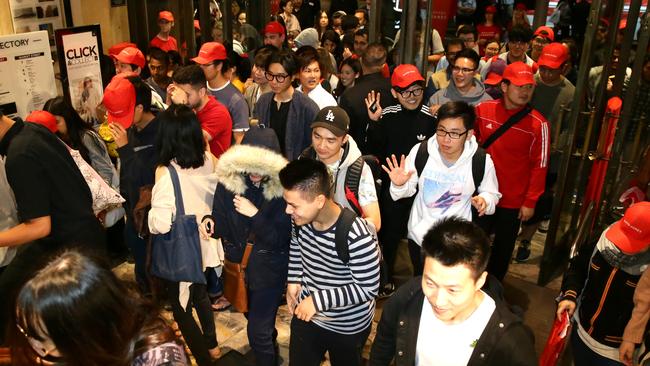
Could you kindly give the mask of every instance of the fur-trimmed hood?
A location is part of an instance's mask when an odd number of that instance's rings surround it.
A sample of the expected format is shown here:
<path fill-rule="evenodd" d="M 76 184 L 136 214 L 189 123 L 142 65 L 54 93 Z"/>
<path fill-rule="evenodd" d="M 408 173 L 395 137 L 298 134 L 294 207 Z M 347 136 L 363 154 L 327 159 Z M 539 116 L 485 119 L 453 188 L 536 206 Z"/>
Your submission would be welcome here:
<path fill-rule="evenodd" d="M 216 172 L 219 183 L 223 185 L 227 190 L 237 194 L 242 195 L 246 192 L 247 186 L 245 178 L 241 173 L 251 173 L 269 177 L 269 179 L 262 184 L 264 198 L 269 201 L 275 198 L 282 197 L 283 193 L 283 188 L 279 179 L 279 171 L 287 165 L 288 161 L 281 155 L 268 149 L 262 147 L 247 145 L 234 145 L 223 154 L 220 157 L 216 167 Z"/>

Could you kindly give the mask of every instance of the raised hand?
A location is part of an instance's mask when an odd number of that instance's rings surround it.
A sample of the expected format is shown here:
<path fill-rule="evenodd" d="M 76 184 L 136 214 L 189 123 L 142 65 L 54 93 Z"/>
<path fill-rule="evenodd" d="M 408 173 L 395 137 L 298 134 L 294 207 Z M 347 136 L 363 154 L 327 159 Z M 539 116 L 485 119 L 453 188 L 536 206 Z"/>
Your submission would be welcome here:
<path fill-rule="evenodd" d="M 368 115 L 370 119 L 374 121 L 378 121 L 381 117 L 382 111 L 380 104 L 380 93 L 373 90 L 368 95 L 365 99 L 365 103 L 368 111 Z M 374 102 L 376 108 L 374 112 L 370 108 Z"/>
<path fill-rule="evenodd" d="M 399 165 L 396 157 L 393 153 L 390 158 L 386 158 L 387 165 L 382 165 L 382 169 L 387 172 L 392 183 L 397 186 L 401 186 L 405 184 L 410 179 L 414 172 L 415 171 L 406 171 L 406 158 L 403 154 L 399 163 Z"/>

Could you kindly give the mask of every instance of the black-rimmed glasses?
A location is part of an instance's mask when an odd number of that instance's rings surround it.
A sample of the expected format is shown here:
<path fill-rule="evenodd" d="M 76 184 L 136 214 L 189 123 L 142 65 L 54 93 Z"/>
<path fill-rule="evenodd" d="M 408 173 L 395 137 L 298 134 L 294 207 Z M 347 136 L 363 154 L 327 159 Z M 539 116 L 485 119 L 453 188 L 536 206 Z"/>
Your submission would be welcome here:
<path fill-rule="evenodd" d="M 465 130 L 463 133 L 452 131 L 448 131 L 444 129 L 440 128 L 439 127 L 436 131 L 436 135 L 444 138 L 448 135 L 451 139 L 460 139 L 461 137 L 469 132 L 469 130 Z"/>
<path fill-rule="evenodd" d="M 424 89 L 422 88 L 415 88 L 417 89 L 408 90 L 404 90 L 397 92 L 404 98 L 408 98 L 412 96 L 418 97 L 421 95 L 422 95 Z"/>
<path fill-rule="evenodd" d="M 279 83 L 283 83 L 289 76 L 290 75 L 282 74 L 273 74 L 267 71 L 266 73 L 265 71 L 265 78 L 269 81 L 273 81 L 274 79 Z"/>

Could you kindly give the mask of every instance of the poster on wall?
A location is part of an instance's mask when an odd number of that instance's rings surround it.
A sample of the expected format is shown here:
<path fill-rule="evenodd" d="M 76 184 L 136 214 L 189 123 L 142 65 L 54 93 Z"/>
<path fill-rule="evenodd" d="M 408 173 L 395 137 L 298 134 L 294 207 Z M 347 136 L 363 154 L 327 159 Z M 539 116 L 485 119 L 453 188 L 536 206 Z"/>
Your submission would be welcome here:
<path fill-rule="evenodd" d="M 52 57 L 51 56 L 47 31 L 38 31 L 36 32 L 24 33 L 4 36 L 0 36 L 0 108 L 7 116 L 24 118 L 33 110 L 42 109 L 45 102 L 57 95 Z"/>
<path fill-rule="evenodd" d="M 16 33 L 22 33 L 43 30 L 47 31 L 49 36 L 49 42 L 53 52 L 55 50 L 54 30 L 64 27 L 63 18 L 63 10 L 61 6 L 60 0 L 10 0 L 11 9 L 14 31 Z"/>
<path fill-rule="evenodd" d="M 83 26 L 56 30 L 56 41 L 59 58 L 60 69 L 63 85 L 64 93 L 80 116 L 89 123 L 94 124 L 98 121 L 96 109 L 97 105 L 101 103 L 103 91 L 100 57 L 102 50 L 101 34 L 99 25 Z"/>

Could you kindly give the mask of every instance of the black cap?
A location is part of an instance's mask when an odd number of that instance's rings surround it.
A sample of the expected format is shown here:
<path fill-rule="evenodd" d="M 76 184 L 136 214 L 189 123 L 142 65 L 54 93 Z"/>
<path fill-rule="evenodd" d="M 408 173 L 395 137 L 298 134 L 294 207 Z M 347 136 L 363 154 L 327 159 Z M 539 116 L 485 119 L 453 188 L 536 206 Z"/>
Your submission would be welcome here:
<path fill-rule="evenodd" d="M 329 106 L 320 110 L 316 116 L 313 123 L 311 124 L 311 128 L 320 127 L 326 128 L 338 137 L 346 135 L 348 131 L 350 120 L 345 110 L 337 106 Z"/>

